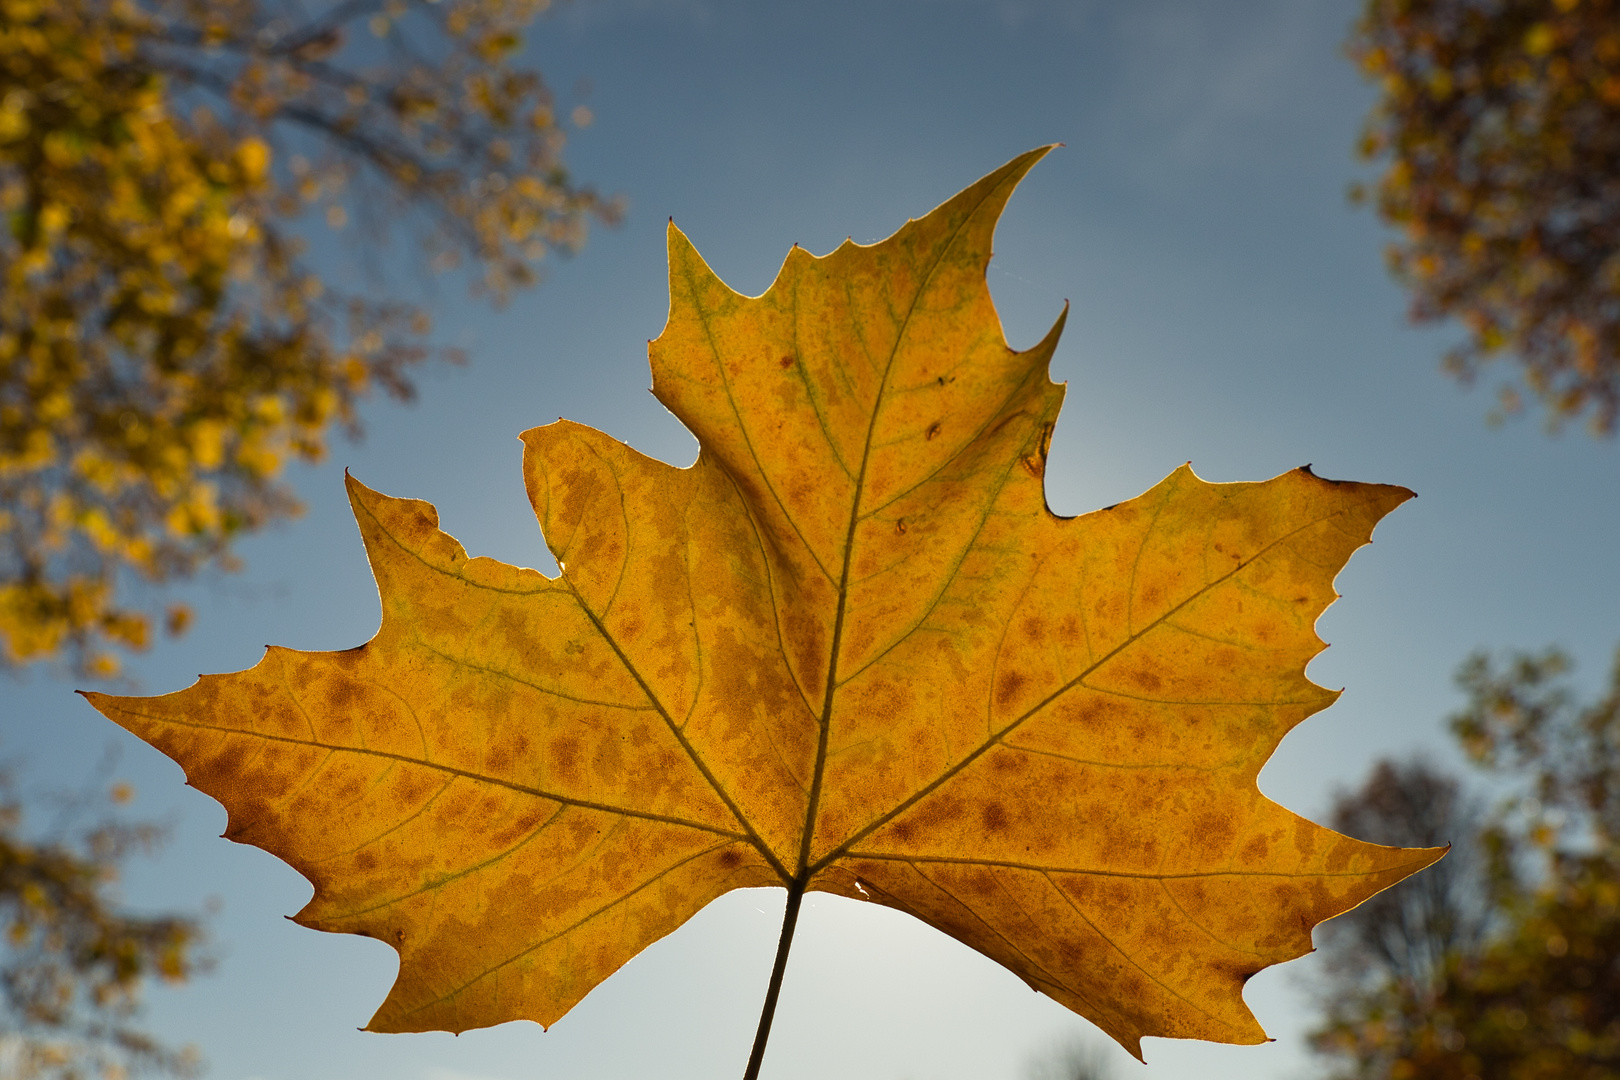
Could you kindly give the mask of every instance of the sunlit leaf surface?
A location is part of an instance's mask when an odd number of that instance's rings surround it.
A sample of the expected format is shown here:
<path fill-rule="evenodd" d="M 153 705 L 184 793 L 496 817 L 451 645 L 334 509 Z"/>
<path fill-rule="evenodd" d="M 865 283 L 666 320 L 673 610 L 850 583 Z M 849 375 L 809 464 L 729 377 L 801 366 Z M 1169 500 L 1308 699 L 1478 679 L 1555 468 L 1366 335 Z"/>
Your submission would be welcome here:
<path fill-rule="evenodd" d="M 1380 848 L 1322 829 L 1262 797 L 1255 777 L 1286 731 L 1336 697 L 1304 678 L 1336 572 L 1407 490 L 1323 480 L 1302 469 L 1263 483 L 1210 485 L 1183 467 L 1141 497 L 1077 519 L 1056 518 L 1043 501 L 1045 454 L 1063 393 L 1046 375 L 1061 324 L 1028 352 L 1007 348 L 984 280 L 995 222 L 1014 186 L 1044 151 L 1023 155 L 881 243 L 814 257 L 795 247 L 768 293 L 751 299 L 729 290 L 671 226 L 669 325 L 651 348 L 655 393 L 700 439 L 701 456 L 686 470 L 649 459 L 597 431 L 564 421 L 525 432 L 525 480 L 560 577 L 467 556 L 426 503 L 386 497 L 350 480 L 350 496 L 382 595 L 383 627 L 369 644 L 337 654 L 271 649 L 259 666 L 156 699 L 91 696 L 98 709 L 183 763 L 191 783 L 228 806 L 231 838 L 278 854 L 316 885 L 301 924 L 384 939 L 401 953 L 400 975 L 371 1030 L 458 1030 L 523 1018 L 550 1024 L 632 956 L 732 888 L 794 884 L 902 909 L 990 956 L 1137 1052 L 1144 1034 L 1254 1043 L 1265 1037 L 1240 996 L 1250 974 L 1310 950 L 1310 928 L 1435 860 L 1441 851 Z"/>

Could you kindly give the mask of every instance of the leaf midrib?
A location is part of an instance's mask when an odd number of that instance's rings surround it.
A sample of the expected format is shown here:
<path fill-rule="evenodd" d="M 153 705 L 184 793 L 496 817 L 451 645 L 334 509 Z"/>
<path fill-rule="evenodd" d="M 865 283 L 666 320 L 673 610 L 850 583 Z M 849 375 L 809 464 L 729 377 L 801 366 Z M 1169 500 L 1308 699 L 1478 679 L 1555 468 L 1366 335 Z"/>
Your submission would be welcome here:
<path fill-rule="evenodd" d="M 862 520 L 861 507 L 875 432 L 893 367 L 919 303 L 948 254 L 985 204 L 1010 181 L 1004 177 L 1001 182 L 989 188 L 973 206 L 965 212 L 946 240 L 939 246 L 938 253 L 914 293 L 898 328 L 874 400 L 862 449 L 860 469 L 852 496 L 838 587 L 838 603 L 829 648 L 823 705 L 819 723 L 818 742 L 811 788 L 802 835 L 795 884 L 802 890 L 819 867 L 810 866 L 809 858 L 819 811 L 819 801 L 823 784 L 833 708 L 839 684 L 837 675 L 857 530 Z"/>

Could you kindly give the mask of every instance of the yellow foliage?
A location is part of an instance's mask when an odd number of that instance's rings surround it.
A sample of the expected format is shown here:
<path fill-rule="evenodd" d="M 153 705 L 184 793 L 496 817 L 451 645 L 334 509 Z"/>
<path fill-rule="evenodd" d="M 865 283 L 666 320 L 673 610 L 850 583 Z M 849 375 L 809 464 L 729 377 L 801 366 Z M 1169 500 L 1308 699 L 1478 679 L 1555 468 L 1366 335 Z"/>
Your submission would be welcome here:
<path fill-rule="evenodd" d="M 1569 684 L 1569 657 L 1552 649 L 1540 655 L 1520 654 L 1500 666 L 1481 654 L 1470 658 L 1458 675 L 1470 701 L 1450 722 L 1470 759 L 1498 774 L 1499 789 L 1512 792 L 1489 817 L 1459 831 L 1456 816 L 1449 823 L 1465 854 L 1449 885 L 1412 898 L 1407 908 L 1364 906 L 1351 917 L 1364 959 L 1325 996 L 1326 1022 L 1310 1035 L 1318 1050 L 1337 1058 L 1334 1080 L 1384 1080 L 1399 1075 L 1434 1080 L 1613 1080 L 1620 1057 L 1620 848 L 1620 656 L 1601 697 L 1584 703 Z M 1423 835 L 1435 827 L 1433 807 L 1387 797 L 1362 803 L 1407 821 L 1394 832 Z M 1412 956 L 1427 970 L 1412 971 Z"/>
<path fill-rule="evenodd" d="M 193 919 L 175 915 L 135 915 L 122 908 L 112 890 L 121 861 L 133 851 L 149 847 L 159 838 L 156 828 L 105 818 L 71 838 L 25 839 L 20 809 L 0 777 L 0 978 L 7 990 L 0 1002 L 4 1073 L 8 1080 L 70 1080 L 127 1076 L 129 1066 L 182 1078 L 196 1074 L 195 1050 L 170 1051 L 132 1024 L 144 985 L 153 979 L 183 981 L 199 968 L 200 928 Z M 113 806 L 129 802 L 134 790 L 121 782 L 107 793 Z"/>
<path fill-rule="evenodd" d="M 1476 333 L 1447 357 L 1446 369 L 1469 380 L 1495 357 L 1515 354 L 1520 383 L 1544 405 L 1551 426 L 1584 415 L 1597 433 L 1612 433 L 1620 416 L 1620 279 L 1613 254 L 1620 246 L 1620 161 L 1614 153 L 1614 132 L 1620 129 L 1620 0 L 1367 0 L 1349 50 L 1382 94 L 1361 142 L 1362 156 L 1389 160 L 1377 189 L 1379 214 L 1403 234 L 1391 265 L 1413 294 L 1413 316 L 1421 321 L 1456 317 Z M 1522 393 L 1510 384 L 1500 394 L 1506 412 L 1518 407 Z"/>
<path fill-rule="evenodd" d="M 453 35 L 435 66 L 401 53 L 355 72 L 338 29 L 288 25 L 280 8 L 248 1 L 226 5 L 59 0 L 49 4 L 0 1 L 0 200 L 10 223 L 0 241 L 0 596 L 0 666 L 69 654 L 85 671 L 116 671 L 108 645 L 144 642 L 149 615 L 120 601 L 121 576 L 164 582 L 225 561 L 233 538 L 297 508 L 278 476 L 288 461 L 321 459 L 333 424 L 358 431 L 357 402 L 372 387 L 408 397 L 407 368 L 427 356 L 427 322 L 408 304 L 371 304 L 329 288 L 300 265 L 283 220 L 321 198 L 333 223 L 345 218 L 344 183 L 369 178 L 366 197 L 407 220 L 418 206 L 448 231 L 424 242 L 471 255 L 495 296 L 534 277 L 527 260 L 549 245 L 578 246 L 585 215 L 612 219 L 616 207 L 566 180 L 551 133 L 501 118 L 504 110 L 530 112 L 551 100 L 534 74 L 474 60 L 491 34 L 517 35 L 533 8 L 523 0 L 471 0 L 455 5 L 469 38 Z M 317 167 L 297 160 L 278 172 L 276 146 L 292 126 L 329 141 L 336 153 Z M 466 194 L 498 161 L 518 182 Z M 476 105 L 462 93 L 467 79 L 483 79 L 486 92 Z M 364 91 L 351 103 L 321 79 Z M 418 104 L 390 111 L 406 87 Z M 178 106 L 181 93 L 209 104 Z"/>
<path fill-rule="evenodd" d="M 1324 480 L 1302 469 L 1263 483 L 1209 485 L 1183 467 L 1143 496 L 1074 520 L 1053 516 L 1043 497 L 1047 449 L 1063 393 L 1046 375 L 1061 325 L 1024 353 L 1007 347 L 984 279 L 996 218 L 1041 149 L 1016 159 L 885 241 L 816 258 L 795 247 L 768 293 L 751 299 L 729 290 L 671 225 L 669 324 L 650 348 L 655 393 L 700 440 L 698 463 L 678 470 L 566 420 L 525 432 L 524 482 L 560 576 L 467 556 L 426 503 L 384 496 L 350 480 L 350 498 L 382 596 L 383 627 L 369 644 L 335 654 L 272 649 L 256 668 L 154 699 L 88 695 L 99 710 L 181 762 L 191 783 L 227 805 L 230 837 L 283 857 L 315 884 L 302 925 L 378 938 L 400 951 L 399 979 L 369 1026 L 372 1031 L 461 1030 L 523 1018 L 550 1024 L 632 956 L 734 887 L 787 887 L 789 923 L 807 889 L 905 910 L 991 957 L 1137 1052 L 1146 1034 L 1255 1044 L 1266 1038 L 1240 995 L 1252 973 L 1311 950 L 1310 928 L 1439 858 L 1441 850 L 1375 847 L 1316 826 L 1263 798 L 1254 779 L 1286 731 L 1337 697 L 1304 678 L 1336 572 L 1407 490 Z"/>

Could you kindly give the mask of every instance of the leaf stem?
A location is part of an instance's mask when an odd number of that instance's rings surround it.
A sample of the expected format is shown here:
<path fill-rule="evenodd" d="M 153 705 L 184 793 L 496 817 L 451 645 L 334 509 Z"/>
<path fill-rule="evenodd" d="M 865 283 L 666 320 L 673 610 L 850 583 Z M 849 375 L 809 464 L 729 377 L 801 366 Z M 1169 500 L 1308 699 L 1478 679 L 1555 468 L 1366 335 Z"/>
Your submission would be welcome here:
<path fill-rule="evenodd" d="M 744 1076 L 744 1080 L 757 1080 L 776 1008 L 787 961 L 808 876 L 803 874 L 789 884 L 785 913 L 776 956 L 757 1032 Z"/>

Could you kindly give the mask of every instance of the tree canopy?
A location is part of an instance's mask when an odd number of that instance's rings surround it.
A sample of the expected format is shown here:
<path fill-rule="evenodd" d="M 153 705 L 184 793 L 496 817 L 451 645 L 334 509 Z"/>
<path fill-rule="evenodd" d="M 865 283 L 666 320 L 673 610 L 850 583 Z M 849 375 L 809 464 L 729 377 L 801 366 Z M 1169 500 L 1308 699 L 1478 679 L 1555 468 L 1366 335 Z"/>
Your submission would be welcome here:
<path fill-rule="evenodd" d="M 1453 870 L 1456 887 L 1438 892 L 1439 877 L 1377 899 L 1424 917 L 1394 920 L 1370 903 L 1352 913 L 1325 939 L 1332 957 L 1367 940 L 1398 936 L 1425 959 L 1417 977 L 1397 963 L 1371 963 L 1372 977 L 1358 982 L 1330 975 L 1325 1021 L 1313 1035 L 1315 1046 L 1334 1060 L 1341 1080 L 1611 1080 L 1620 1074 L 1620 656 L 1606 694 L 1582 704 L 1568 685 L 1566 656 L 1555 651 L 1517 655 L 1503 665 L 1475 655 L 1458 676 L 1470 700 L 1451 726 L 1473 761 L 1507 779 L 1511 793 L 1488 821 L 1474 823 L 1451 812 L 1435 812 L 1436 800 L 1408 799 L 1395 806 L 1393 842 L 1448 826 L 1476 859 Z M 1364 789 L 1338 806 L 1352 817 L 1392 802 L 1379 796 L 1390 770 L 1379 770 Z M 1456 789 L 1455 782 L 1441 779 L 1429 790 Z M 1362 949 L 1362 958 L 1381 956 L 1376 949 Z"/>
<path fill-rule="evenodd" d="M 140 915 L 126 910 L 115 893 L 118 871 L 128 856 L 150 848 L 160 837 L 159 829 L 98 814 L 89 826 L 42 837 L 25 832 L 21 805 L 5 790 L 0 792 L 0 1074 L 18 1080 L 113 1080 L 139 1068 L 189 1076 L 198 1064 L 195 1051 L 167 1048 L 134 1025 L 143 986 L 149 979 L 182 982 L 204 963 L 197 920 L 180 914 Z M 114 803 L 126 803 L 132 793 L 126 784 L 114 784 L 109 792 Z"/>
<path fill-rule="evenodd" d="M 1389 250 L 1390 267 L 1412 292 L 1412 313 L 1417 320 L 1461 319 L 1469 336 L 1446 357 L 1452 373 L 1471 380 L 1489 360 L 1516 355 L 1520 380 L 1501 387 L 1503 413 L 1521 410 L 1526 392 L 1543 406 L 1552 426 L 1583 416 L 1596 432 L 1613 433 L 1620 411 L 1620 4 L 1615 0 L 1369 0 L 1350 42 L 1350 53 L 1382 91 L 1361 143 L 1363 156 L 1389 163 L 1374 192 L 1379 213 L 1402 234 Z"/>
<path fill-rule="evenodd" d="M 409 398 L 411 368 L 436 352 L 421 308 L 333 286 L 304 254 L 310 225 L 357 226 L 369 245 L 400 232 L 436 269 L 462 265 L 493 300 L 531 282 L 549 250 L 577 248 L 590 219 L 613 221 L 619 204 L 573 182 L 562 165 L 563 123 L 539 74 L 520 65 L 524 29 L 545 0 L 340 0 L 311 6 L 289 0 L 0 0 L 0 197 L 9 225 L 0 235 L 0 664 L 67 655 L 92 675 L 116 671 L 114 646 L 141 647 L 150 639 L 154 601 L 138 582 L 166 583 L 210 564 L 229 566 L 232 539 L 298 509 L 281 473 L 290 460 L 318 461 L 334 428 L 358 431 L 357 404 L 374 389 Z M 183 629 L 188 612 L 170 608 L 169 629 Z"/>

